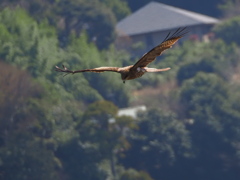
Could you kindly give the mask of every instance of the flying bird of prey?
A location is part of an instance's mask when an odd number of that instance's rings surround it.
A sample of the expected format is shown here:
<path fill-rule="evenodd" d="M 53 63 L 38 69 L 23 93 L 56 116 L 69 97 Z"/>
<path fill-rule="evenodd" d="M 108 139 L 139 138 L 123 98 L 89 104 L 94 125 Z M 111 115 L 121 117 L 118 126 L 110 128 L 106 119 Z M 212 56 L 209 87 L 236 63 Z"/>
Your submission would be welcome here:
<path fill-rule="evenodd" d="M 91 69 L 87 69 L 72 71 L 68 69 L 63 65 L 62 64 L 63 68 L 62 69 L 57 66 L 56 65 L 55 70 L 58 72 L 62 72 L 68 74 L 72 74 L 84 72 L 92 72 L 99 73 L 107 71 L 116 72 L 121 74 L 121 77 L 124 83 L 125 83 L 126 80 L 130 80 L 135 79 L 140 77 L 147 72 L 157 72 L 166 71 L 170 69 L 170 68 L 159 69 L 153 68 L 148 68 L 147 65 L 154 61 L 156 57 L 161 55 L 165 50 L 170 48 L 181 38 L 187 33 L 186 28 L 179 28 L 172 34 L 169 32 L 165 39 L 164 39 L 162 43 L 155 47 L 151 50 L 145 54 L 133 65 L 128 66 L 124 67 L 99 67 Z"/>

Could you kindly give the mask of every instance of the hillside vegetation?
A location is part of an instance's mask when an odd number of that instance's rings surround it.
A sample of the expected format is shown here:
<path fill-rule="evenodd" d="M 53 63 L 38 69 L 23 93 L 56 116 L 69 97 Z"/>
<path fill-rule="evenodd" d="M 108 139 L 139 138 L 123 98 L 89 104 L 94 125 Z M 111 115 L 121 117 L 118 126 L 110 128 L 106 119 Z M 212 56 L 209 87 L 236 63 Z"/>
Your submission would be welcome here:
<path fill-rule="evenodd" d="M 238 1 L 229 0 L 214 4 L 216 8 L 220 7 L 222 13 L 223 21 L 211 30 L 216 38 L 209 43 L 189 40 L 165 52 L 160 61 L 155 61 L 153 65 L 158 68 L 171 67 L 171 71 L 162 73 L 146 74 L 142 78 L 130 81 L 123 84 L 119 75 L 114 73 L 86 73 L 74 75 L 62 76 L 54 71 L 54 66 L 63 64 L 72 69 L 80 69 L 101 66 L 124 66 L 135 62 L 127 52 L 116 50 L 113 44 L 117 34 L 114 29 L 116 22 L 131 13 L 131 1 L 109 0 L 31 0 L 2 0 L 0 4 L 0 154 L 0 180 L 107 180 L 170 180 L 181 179 L 210 180 L 214 179 L 223 180 L 239 180 L 240 162 L 240 151 L 239 147 L 240 139 L 240 95 L 239 91 L 240 85 L 240 19 L 238 8 Z M 147 111 L 140 112 L 137 119 L 126 116 L 117 116 L 118 109 L 133 105 L 147 105 Z"/>

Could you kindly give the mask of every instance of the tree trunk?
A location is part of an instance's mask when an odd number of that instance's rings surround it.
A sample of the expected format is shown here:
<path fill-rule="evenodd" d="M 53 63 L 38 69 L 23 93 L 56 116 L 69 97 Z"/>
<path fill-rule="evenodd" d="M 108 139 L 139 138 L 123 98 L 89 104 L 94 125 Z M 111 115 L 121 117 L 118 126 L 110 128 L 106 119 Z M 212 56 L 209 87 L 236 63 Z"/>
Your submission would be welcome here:
<path fill-rule="evenodd" d="M 111 171 L 113 176 L 113 180 L 117 179 L 116 178 L 116 172 L 115 168 L 114 155 L 115 154 L 111 153 L 110 161 Z"/>

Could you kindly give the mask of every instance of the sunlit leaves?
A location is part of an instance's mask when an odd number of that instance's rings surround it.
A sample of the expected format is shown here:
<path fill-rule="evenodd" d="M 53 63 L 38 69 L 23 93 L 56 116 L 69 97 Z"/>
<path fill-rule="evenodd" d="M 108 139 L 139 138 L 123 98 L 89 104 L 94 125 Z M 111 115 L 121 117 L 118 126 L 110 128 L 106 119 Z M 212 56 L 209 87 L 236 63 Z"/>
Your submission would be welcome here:
<path fill-rule="evenodd" d="M 1 34 L 6 38 L 1 38 L 2 42 L 0 53 L 3 60 L 7 62 L 12 63 L 23 69 L 27 69 L 35 78 L 45 73 L 49 73 L 49 69 L 47 69 L 48 65 L 53 66 L 53 63 L 56 63 L 57 55 L 58 51 L 57 48 L 58 42 L 55 30 L 44 22 L 42 24 L 38 24 L 35 20 L 28 16 L 28 14 L 22 9 L 18 8 L 13 11 L 7 8 L 2 11 L 0 15 L 1 23 L 0 27 L 2 27 Z"/>
<path fill-rule="evenodd" d="M 237 16 L 233 17 L 224 21 L 217 25 L 214 29 L 214 31 L 218 37 L 222 38 L 227 44 L 236 43 L 239 45 L 240 43 L 240 39 L 239 41 L 240 35 L 239 29 L 240 27 L 240 16 Z"/>
<path fill-rule="evenodd" d="M 129 169 L 127 170 L 120 176 L 120 180 L 152 180 L 152 179 L 148 173 L 143 171 L 141 171 L 139 172 L 133 169 Z"/>

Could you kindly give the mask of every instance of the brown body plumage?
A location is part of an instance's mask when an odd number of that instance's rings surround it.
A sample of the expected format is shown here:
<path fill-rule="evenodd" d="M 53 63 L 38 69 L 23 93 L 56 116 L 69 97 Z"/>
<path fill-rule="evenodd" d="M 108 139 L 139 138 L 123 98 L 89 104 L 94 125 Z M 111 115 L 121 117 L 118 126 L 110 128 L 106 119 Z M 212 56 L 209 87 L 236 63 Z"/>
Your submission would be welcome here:
<path fill-rule="evenodd" d="M 156 57 L 161 55 L 165 50 L 170 48 L 181 38 L 187 33 L 186 28 L 178 28 L 171 36 L 170 33 L 169 33 L 162 43 L 157 46 L 144 55 L 133 65 L 128 66 L 124 67 L 100 67 L 92 69 L 88 69 L 72 71 L 67 69 L 64 65 L 62 69 L 57 66 L 55 70 L 59 72 L 63 72 L 69 74 L 73 74 L 83 72 L 93 72 L 100 73 L 105 71 L 109 71 L 116 72 L 121 74 L 121 77 L 124 83 L 127 80 L 135 79 L 140 77 L 147 72 L 157 72 L 166 71 L 170 69 L 171 68 L 158 69 L 152 68 L 148 68 L 147 65 L 156 59 Z"/>

